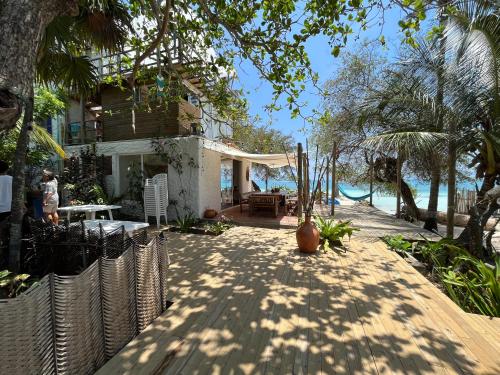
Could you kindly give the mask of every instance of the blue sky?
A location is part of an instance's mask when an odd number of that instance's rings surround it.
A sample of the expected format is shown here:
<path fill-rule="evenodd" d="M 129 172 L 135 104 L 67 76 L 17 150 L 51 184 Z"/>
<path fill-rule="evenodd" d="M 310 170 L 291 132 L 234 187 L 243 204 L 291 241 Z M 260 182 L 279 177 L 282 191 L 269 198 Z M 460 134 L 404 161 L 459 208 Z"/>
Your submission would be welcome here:
<path fill-rule="evenodd" d="M 261 116 L 266 123 L 269 119 L 269 115 L 264 109 L 266 105 L 272 103 L 272 88 L 269 83 L 259 78 L 257 71 L 250 62 L 244 61 L 237 67 L 239 82 L 245 91 L 249 104 L 250 114 Z M 313 68 L 319 75 L 321 83 L 334 76 L 340 62 L 340 58 L 334 58 L 331 54 L 326 37 L 317 37 L 309 40 L 306 46 Z M 287 134 L 292 134 L 296 141 L 304 142 L 305 136 L 304 129 L 308 127 L 302 118 L 291 119 L 291 114 L 288 109 L 272 112 L 272 127 L 280 130 Z M 399 9 L 392 9 L 385 13 L 383 34 L 387 43 L 386 51 L 388 59 L 392 59 L 401 43 L 401 34 L 399 30 L 398 22 L 402 17 Z M 346 49 L 350 50 L 354 49 L 364 40 L 377 40 L 382 28 L 376 23 L 366 31 L 359 34 L 360 38 L 356 41 L 354 35 L 349 39 Z M 319 96 L 315 94 L 313 86 L 309 85 L 301 98 L 302 101 L 307 101 L 308 105 L 304 113 L 311 113 L 315 108 L 319 108 L 321 101 Z"/>

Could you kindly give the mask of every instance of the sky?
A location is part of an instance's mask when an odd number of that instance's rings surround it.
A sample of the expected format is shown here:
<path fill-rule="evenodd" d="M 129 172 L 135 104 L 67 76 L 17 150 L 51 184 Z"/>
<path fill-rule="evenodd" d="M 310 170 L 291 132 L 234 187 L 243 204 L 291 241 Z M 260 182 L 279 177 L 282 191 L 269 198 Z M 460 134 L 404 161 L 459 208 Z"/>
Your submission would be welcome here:
<path fill-rule="evenodd" d="M 272 102 L 272 87 L 268 82 L 260 78 L 257 71 L 250 62 L 244 61 L 236 67 L 240 85 L 244 89 L 249 105 L 250 114 L 262 117 L 265 123 L 269 120 L 269 116 L 264 107 Z M 306 43 L 306 49 L 309 55 L 313 69 L 319 74 L 321 84 L 327 80 L 333 78 L 340 64 L 340 56 L 336 58 L 331 55 L 330 48 L 325 37 L 315 37 Z M 306 137 L 304 129 L 311 127 L 301 118 L 292 119 L 290 111 L 286 108 L 272 113 L 272 127 L 280 130 L 286 134 L 291 134 L 297 142 L 304 142 Z M 385 13 L 383 32 L 387 45 L 384 50 L 387 54 L 388 61 L 393 59 L 401 43 L 401 34 L 399 30 L 398 22 L 402 17 L 400 9 L 392 9 Z M 355 41 L 355 35 L 348 39 L 346 50 L 354 50 L 365 40 L 378 40 L 382 28 L 375 23 L 371 28 L 359 34 L 359 39 Z M 311 114 L 314 109 L 320 109 L 321 99 L 315 92 L 314 88 L 309 84 L 300 99 L 308 103 L 305 113 Z M 345 49 L 340 52 L 345 53 Z"/>

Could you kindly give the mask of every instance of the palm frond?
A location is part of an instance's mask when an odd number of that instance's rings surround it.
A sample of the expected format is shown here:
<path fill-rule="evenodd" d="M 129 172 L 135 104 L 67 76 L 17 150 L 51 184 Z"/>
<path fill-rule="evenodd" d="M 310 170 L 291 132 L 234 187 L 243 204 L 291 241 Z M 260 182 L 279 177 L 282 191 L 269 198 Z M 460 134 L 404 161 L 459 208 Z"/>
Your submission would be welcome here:
<path fill-rule="evenodd" d="M 47 131 L 46 129 L 39 125 L 33 124 L 32 128 L 33 128 L 31 135 L 31 141 L 41 148 L 45 151 L 56 154 L 62 158 L 65 158 L 65 153 L 61 146 Z M 19 120 L 16 125 L 12 130 L 12 132 L 15 132 L 17 137 L 21 129 L 22 121 Z"/>
<path fill-rule="evenodd" d="M 378 151 L 393 152 L 401 152 L 407 155 L 414 153 L 424 153 L 436 151 L 436 147 L 442 146 L 448 139 L 447 134 L 435 132 L 403 131 L 401 132 L 397 132 L 381 134 L 367 138 L 361 145 L 376 152 Z"/>
<path fill-rule="evenodd" d="M 42 57 L 38 63 L 37 68 L 37 75 L 39 81 L 47 85 L 56 84 L 69 90 L 81 93 L 89 93 L 94 90 L 98 82 L 97 70 L 90 60 L 88 56 L 76 56 L 64 51 L 47 51 Z"/>
<path fill-rule="evenodd" d="M 31 139 L 40 147 L 47 151 L 53 152 L 62 158 L 65 158 L 65 152 L 56 140 L 48 133 L 46 129 L 38 125 L 34 124 L 33 126 L 33 130 L 31 135 Z"/>

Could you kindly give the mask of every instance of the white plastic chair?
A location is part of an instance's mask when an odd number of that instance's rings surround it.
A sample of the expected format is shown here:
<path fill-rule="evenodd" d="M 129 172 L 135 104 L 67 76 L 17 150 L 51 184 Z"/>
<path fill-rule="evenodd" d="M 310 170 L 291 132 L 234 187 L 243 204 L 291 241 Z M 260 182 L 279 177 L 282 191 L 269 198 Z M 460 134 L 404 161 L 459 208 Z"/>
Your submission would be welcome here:
<path fill-rule="evenodd" d="M 165 223 L 167 223 L 168 194 L 168 183 L 167 174 L 157 174 L 151 179 L 146 179 L 144 189 L 144 199 L 145 221 L 147 222 L 149 216 L 156 216 L 157 228 L 160 227 L 161 216 L 165 217 Z"/>

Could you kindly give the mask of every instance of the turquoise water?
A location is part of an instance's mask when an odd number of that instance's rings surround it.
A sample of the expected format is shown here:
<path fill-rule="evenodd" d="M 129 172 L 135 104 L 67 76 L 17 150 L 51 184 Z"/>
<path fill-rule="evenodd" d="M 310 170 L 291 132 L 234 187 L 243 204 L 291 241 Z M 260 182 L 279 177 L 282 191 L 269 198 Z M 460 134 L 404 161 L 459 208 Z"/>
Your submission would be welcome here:
<path fill-rule="evenodd" d="M 375 192 L 373 196 L 373 202 L 374 206 L 388 213 L 395 213 L 396 207 L 396 196 L 388 195 Z M 415 202 L 419 208 L 427 208 L 430 186 L 428 183 L 420 183 L 412 181 L 414 182 L 410 182 L 411 186 L 416 189 Z M 348 184 L 340 183 L 343 189 L 351 196 L 361 196 L 369 192 L 369 186 L 365 185 L 353 186 Z M 447 185 L 441 185 L 440 188 L 438 202 L 438 210 L 445 212 L 447 208 Z M 270 189 L 276 186 L 285 186 L 290 189 L 297 190 L 294 181 L 280 180 L 270 180 L 268 183 L 269 190 Z M 462 183 L 457 186 L 458 189 L 467 188 L 465 189 L 474 190 L 474 185 L 469 183 Z M 255 180 L 255 181 L 263 191 L 265 188 L 265 181 Z M 231 186 L 223 182 L 223 186 Z"/>

